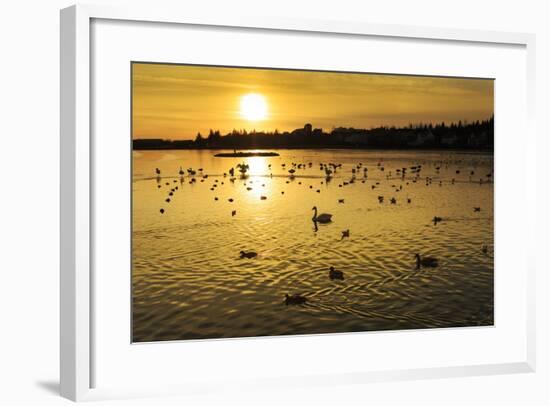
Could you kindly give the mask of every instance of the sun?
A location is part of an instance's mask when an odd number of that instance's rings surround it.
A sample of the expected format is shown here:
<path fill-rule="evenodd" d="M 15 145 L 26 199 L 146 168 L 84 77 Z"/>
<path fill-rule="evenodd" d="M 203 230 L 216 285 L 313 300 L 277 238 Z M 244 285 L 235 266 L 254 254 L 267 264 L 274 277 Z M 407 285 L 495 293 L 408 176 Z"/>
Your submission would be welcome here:
<path fill-rule="evenodd" d="M 265 97 L 260 94 L 254 93 L 250 93 L 241 97 L 240 108 L 240 113 L 243 118 L 249 121 L 259 121 L 264 120 L 267 116 L 267 103 Z"/>

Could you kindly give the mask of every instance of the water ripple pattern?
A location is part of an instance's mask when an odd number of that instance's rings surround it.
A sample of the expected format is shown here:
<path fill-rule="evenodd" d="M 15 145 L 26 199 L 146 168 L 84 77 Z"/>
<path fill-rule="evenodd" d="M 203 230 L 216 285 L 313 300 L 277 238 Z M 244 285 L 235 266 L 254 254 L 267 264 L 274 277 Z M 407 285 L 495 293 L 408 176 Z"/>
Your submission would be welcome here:
<path fill-rule="evenodd" d="M 132 308 L 133 342 L 196 339 L 493 325 L 493 155 L 479 153 L 331 150 L 281 150 L 278 157 L 237 159 L 213 157 L 215 151 L 135 151 L 133 161 Z M 227 171 L 242 161 L 249 165 L 248 177 L 232 179 Z M 332 223 L 314 225 L 312 206 L 333 215 Z M 439 259 L 437 267 L 416 267 L 415 253 Z M 304 305 L 285 305 L 285 294 L 300 294 L 308 299 Z M 329 279 L 329 266 L 344 272 L 344 280 Z M 323 164 L 340 164 L 327 182 Z M 258 253 L 256 258 L 240 258 L 239 251 Z M 343 230 L 349 230 L 349 237 L 342 237 Z"/>

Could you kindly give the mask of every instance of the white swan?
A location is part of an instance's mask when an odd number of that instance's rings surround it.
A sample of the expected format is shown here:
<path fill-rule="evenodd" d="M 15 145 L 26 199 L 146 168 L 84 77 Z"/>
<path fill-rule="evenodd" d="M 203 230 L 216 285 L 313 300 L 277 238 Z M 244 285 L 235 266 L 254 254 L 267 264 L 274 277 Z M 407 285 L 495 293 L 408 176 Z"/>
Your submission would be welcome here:
<path fill-rule="evenodd" d="M 314 210 L 314 214 L 312 218 L 313 221 L 316 222 L 322 223 L 322 224 L 331 222 L 332 214 L 324 213 L 323 213 L 319 215 L 318 216 L 317 207 L 315 206 L 311 209 Z"/>

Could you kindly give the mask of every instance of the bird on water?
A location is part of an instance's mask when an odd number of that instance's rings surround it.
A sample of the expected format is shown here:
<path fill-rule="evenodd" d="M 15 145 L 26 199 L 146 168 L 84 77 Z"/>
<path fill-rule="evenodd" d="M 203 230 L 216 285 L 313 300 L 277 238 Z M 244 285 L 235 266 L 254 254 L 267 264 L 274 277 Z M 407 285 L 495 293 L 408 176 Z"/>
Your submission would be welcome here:
<path fill-rule="evenodd" d="M 251 251 L 247 252 L 243 251 L 240 251 L 240 257 L 241 259 L 245 258 L 250 259 L 256 257 L 258 254 L 255 252 Z"/>
<path fill-rule="evenodd" d="M 285 305 L 299 305 L 307 303 L 307 298 L 304 296 L 300 294 L 295 294 L 291 295 L 287 294 L 285 296 Z"/>
<path fill-rule="evenodd" d="M 314 212 L 312 219 L 314 222 L 318 222 L 322 224 L 328 223 L 332 221 L 332 214 L 326 213 L 318 214 L 318 211 L 316 206 L 315 205 L 312 209 Z"/>
<path fill-rule="evenodd" d="M 332 266 L 330 266 L 329 271 L 329 278 L 332 280 L 344 280 L 344 273 L 341 271 L 337 270 Z"/>
<path fill-rule="evenodd" d="M 416 263 L 416 269 L 420 269 L 422 267 L 436 267 L 438 266 L 438 262 L 437 258 L 431 257 L 422 257 L 417 253 L 416 255 L 415 253 Z"/>

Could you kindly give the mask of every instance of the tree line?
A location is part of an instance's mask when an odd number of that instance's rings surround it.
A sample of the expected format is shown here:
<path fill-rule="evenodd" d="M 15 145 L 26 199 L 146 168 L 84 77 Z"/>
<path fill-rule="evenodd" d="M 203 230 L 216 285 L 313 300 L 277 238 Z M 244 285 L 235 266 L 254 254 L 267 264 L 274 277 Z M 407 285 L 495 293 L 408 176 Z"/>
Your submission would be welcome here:
<path fill-rule="evenodd" d="M 244 149 L 267 148 L 348 148 L 411 149 L 464 149 L 492 151 L 494 146 L 494 115 L 487 120 L 467 122 L 461 121 L 450 123 L 426 123 L 410 124 L 404 127 L 386 126 L 367 129 L 359 129 L 351 127 L 337 127 L 328 132 L 320 128 L 315 128 L 309 123 L 300 128 L 290 131 L 279 132 L 276 128 L 273 132 L 239 130 L 235 129 L 223 136 L 219 130 L 210 130 L 208 134 L 203 135 L 199 132 L 193 140 L 137 139 L 133 141 L 134 149 Z"/>

